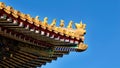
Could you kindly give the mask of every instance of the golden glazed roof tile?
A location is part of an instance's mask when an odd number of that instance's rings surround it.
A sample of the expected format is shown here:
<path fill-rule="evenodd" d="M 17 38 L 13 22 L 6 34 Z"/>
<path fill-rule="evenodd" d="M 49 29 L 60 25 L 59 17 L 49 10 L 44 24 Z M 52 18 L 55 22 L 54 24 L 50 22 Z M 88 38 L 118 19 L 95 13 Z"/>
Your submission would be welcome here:
<path fill-rule="evenodd" d="M 30 23 L 32 24 L 35 23 L 33 24 L 37 26 L 35 27 L 39 27 L 39 25 L 43 26 L 41 27 L 45 29 L 48 28 L 49 28 L 50 31 L 53 31 L 57 33 L 59 32 L 61 34 L 72 37 L 80 38 L 80 36 L 83 36 L 86 31 L 85 29 L 86 25 L 84 24 L 81 23 L 83 22 L 79 23 L 81 24 L 75 23 L 76 29 L 73 29 L 72 27 L 73 21 L 70 21 L 66 29 L 62 28 L 64 27 L 64 20 L 61 20 L 60 22 L 60 26 L 59 27 L 55 26 L 56 23 L 56 19 L 55 21 L 54 19 L 51 25 L 48 24 L 48 19 L 49 18 L 45 17 L 42 23 L 38 18 L 40 17 L 36 16 L 37 17 L 33 18 L 28 14 L 25 14 L 18 11 L 9 6 L 5 6 L 5 4 L 1 2 L 0 3 L 0 9 L 4 9 L 5 12 L 9 14 L 11 13 L 15 18 L 21 17 L 19 18 L 24 21 L 26 20 Z M 76 36 L 75 33 L 78 33 L 79 36 Z M 53 28 L 52 29 L 53 26 L 55 27 Z"/>
<path fill-rule="evenodd" d="M 69 37 L 73 39 L 82 40 L 84 43 L 84 34 L 86 33 L 85 26 L 86 28 L 86 24 L 82 24 L 82 20 L 80 23 L 75 23 L 75 25 L 76 29 L 71 28 L 73 27 L 73 21 L 70 21 L 66 29 L 64 26 L 66 26 L 64 24 L 64 20 L 61 20 L 60 22 L 60 26 L 56 26 L 56 19 L 54 19 L 52 23 L 49 25 L 48 23 L 48 19 L 46 16 L 43 21 L 39 20 L 39 16 L 37 16 L 34 18 L 32 18 L 29 14 L 25 14 L 16 10 L 9 6 L 7 6 L 2 2 L 0 2 L 0 10 L 4 10 L 7 14 L 11 14 L 12 16 L 16 18 L 19 18 L 23 21 L 27 21 L 27 23 L 29 23 L 36 26 L 36 27 L 40 27 L 45 30 L 47 29 L 51 32 L 54 32 L 55 34 L 59 34 L 58 33 L 62 36 Z M 84 47 L 80 45 L 79 47 L 78 45 L 78 49 L 84 48 L 83 49 L 87 48 L 88 47 Z"/>

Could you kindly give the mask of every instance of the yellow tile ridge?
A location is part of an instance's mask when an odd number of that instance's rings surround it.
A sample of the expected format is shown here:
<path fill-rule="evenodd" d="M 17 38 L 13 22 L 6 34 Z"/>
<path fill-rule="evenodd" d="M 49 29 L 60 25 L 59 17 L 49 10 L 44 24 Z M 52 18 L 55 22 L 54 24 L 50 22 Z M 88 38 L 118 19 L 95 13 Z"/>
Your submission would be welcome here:
<path fill-rule="evenodd" d="M 58 26 L 56 26 L 56 19 L 53 19 L 52 23 L 50 24 L 48 24 L 48 19 L 46 16 L 43 21 L 41 21 L 39 20 L 39 16 L 37 16 L 34 18 L 32 18 L 29 14 L 25 14 L 21 12 L 16 10 L 9 6 L 7 6 L 2 2 L 0 2 L 0 10 L 4 10 L 7 14 L 11 14 L 12 15 L 16 18 L 18 18 L 18 16 L 21 20 L 26 21 L 27 19 L 27 22 L 36 26 L 36 27 L 40 27 L 44 29 L 49 29 L 47 30 L 52 31 L 57 34 L 59 33 L 61 35 L 65 35 L 66 37 L 70 37 L 74 39 L 75 38 L 78 40 L 82 39 L 80 40 L 84 41 L 84 35 L 86 32 L 85 27 L 86 29 L 86 24 L 83 24 L 82 21 L 79 23 L 75 23 L 75 29 L 71 28 L 73 27 L 72 24 L 73 26 L 73 21 L 70 21 L 67 27 L 65 28 L 64 20 L 60 20 L 60 25 Z"/>

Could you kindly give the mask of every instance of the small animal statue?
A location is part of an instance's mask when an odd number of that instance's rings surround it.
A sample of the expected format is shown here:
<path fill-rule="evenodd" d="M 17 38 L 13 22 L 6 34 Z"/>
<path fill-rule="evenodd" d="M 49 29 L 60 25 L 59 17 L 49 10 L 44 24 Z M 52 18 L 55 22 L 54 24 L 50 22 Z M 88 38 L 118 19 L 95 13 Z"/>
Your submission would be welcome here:
<path fill-rule="evenodd" d="M 36 15 L 35 20 L 39 20 L 39 16 L 37 16 Z"/>
<path fill-rule="evenodd" d="M 50 26 L 53 27 L 56 25 L 56 19 L 54 19 L 51 24 Z"/>
<path fill-rule="evenodd" d="M 64 20 L 60 20 L 60 27 L 64 27 Z"/>
<path fill-rule="evenodd" d="M 71 30 L 73 22 L 74 21 L 70 21 L 67 27 L 69 29 L 70 28 Z"/>
<path fill-rule="evenodd" d="M 5 8 L 5 4 L 2 2 L 0 2 L 0 9 L 1 9 Z"/>
<path fill-rule="evenodd" d="M 45 17 L 43 23 L 44 26 L 47 26 L 48 24 L 48 19 L 49 18 Z"/>
<path fill-rule="evenodd" d="M 36 16 L 34 20 L 34 24 L 37 26 L 41 25 L 40 24 L 39 20 L 39 16 Z"/>

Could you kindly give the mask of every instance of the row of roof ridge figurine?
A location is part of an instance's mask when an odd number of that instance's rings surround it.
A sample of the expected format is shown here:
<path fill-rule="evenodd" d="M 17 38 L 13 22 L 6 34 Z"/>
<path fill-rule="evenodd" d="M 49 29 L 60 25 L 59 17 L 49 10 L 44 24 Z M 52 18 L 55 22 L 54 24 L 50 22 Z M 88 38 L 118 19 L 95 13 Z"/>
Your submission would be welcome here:
<path fill-rule="evenodd" d="M 24 14 L 19 11 L 15 10 L 11 7 L 10 6 L 6 6 L 3 2 L 0 2 L 0 10 L 2 10 L 3 9 L 6 13 L 11 14 L 16 18 L 20 17 L 23 21 L 27 21 L 26 20 L 30 23 L 36 25 L 38 27 L 41 25 L 42 28 L 46 29 L 46 26 L 50 31 L 54 30 L 56 34 L 57 33 L 59 32 L 62 36 L 63 35 L 65 34 L 67 36 L 71 36 L 72 38 L 76 37 L 77 41 L 78 40 L 82 39 L 80 40 L 84 41 L 84 34 L 86 33 L 85 26 L 86 28 L 86 24 L 82 24 L 82 20 L 79 24 L 77 23 L 75 23 L 76 29 L 72 29 L 72 27 L 73 21 L 70 21 L 67 27 L 68 28 L 64 28 L 64 20 L 61 20 L 60 23 L 60 27 L 56 27 L 56 20 L 55 18 L 49 26 L 48 22 L 48 18 L 46 16 L 43 21 L 43 22 L 39 20 L 39 16 L 37 16 L 34 18 L 33 18 L 28 14 Z M 80 43 L 79 45 L 78 43 L 78 49 L 85 50 L 86 50 L 88 46 L 85 44 L 84 43 Z"/>
<path fill-rule="evenodd" d="M 73 21 L 70 21 L 67 27 L 68 28 L 64 28 L 64 20 L 61 20 L 60 23 L 60 27 L 56 27 L 56 20 L 55 18 L 49 26 L 48 23 L 48 19 L 46 16 L 43 21 L 43 22 L 39 20 L 39 16 L 37 16 L 34 18 L 30 17 L 30 15 L 28 14 L 24 14 L 18 11 L 13 9 L 12 7 L 8 6 L 7 6 L 2 2 L 0 2 L 0 9 L 3 9 L 6 13 L 11 14 L 16 18 L 18 18 L 20 15 L 20 17 L 23 21 L 27 20 L 29 23 L 33 24 L 34 21 L 34 25 L 38 26 L 38 28 L 40 24 L 42 28 L 46 29 L 46 26 L 50 31 L 54 30 L 56 34 L 57 33 L 60 32 L 62 36 L 63 35 L 66 34 L 66 35 L 78 38 L 79 40 L 79 38 L 83 38 L 84 40 L 83 36 L 86 32 L 85 28 L 86 26 L 86 24 L 82 24 L 82 20 L 80 23 L 81 24 L 75 23 L 76 27 L 76 29 L 72 29 L 72 27 Z"/>

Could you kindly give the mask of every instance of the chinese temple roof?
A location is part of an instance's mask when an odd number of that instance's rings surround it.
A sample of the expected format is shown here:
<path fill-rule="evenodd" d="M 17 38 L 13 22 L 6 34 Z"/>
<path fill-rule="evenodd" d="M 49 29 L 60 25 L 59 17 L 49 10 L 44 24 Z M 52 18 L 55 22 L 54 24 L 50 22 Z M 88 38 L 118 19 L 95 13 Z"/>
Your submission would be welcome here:
<path fill-rule="evenodd" d="M 84 35 L 86 32 L 85 27 L 87 26 L 84 24 L 81 23 L 83 22 L 77 23 L 75 23 L 75 27 L 77 27 L 73 29 L 72 27 L 73 23 L 71 20 L 66 28 L 62 19 L 60 22 L 60 26 L 56 26 L 56 19 L 53 20 L 51 24 L 48 24 L 48 19 L 46 16 L 43 21 L 39 20 L 39 17 L 37 16 L 34 18 L 32 18 L 29 14 L 25 14 L 21 12 L 16 10 L 9 6 L 6 6 L 4 3 L 0 2 L 0 38 L 3 40 L 0 40 L 0 44 L 2 49 L 0 54 L 4 56 L 0 56 L 1 59 L 0 64 L 1 62 L 0 66 L 5 67 L 34 67 L 43 65 L 47 62 L 51 62 L 51 60 L 54 60 L 58 58 L 58 57 L 62 57 L 65 54 L 67 54 L 72 51 L 79 52 L 81 52 L 87 49 L 87 45 L 84 44 Z M 14 41 L 9 43 L 11 44 L 15 44 L 13 43 L 15 42 L 19 43 L 18 44 L 7 46 L 10 45 L 3 42 L 5 40 L 9 40 Z M 7 55 L 6 57 L 6 51 L 3 50 L 6 49 L 9 54 L 9 59 Z M 14 47 L 19 49 L 13 49 L 10 47 Z M 6 41 L 4 42 L 8 42 L 10 41 Z M 14 63 L 9 63 L 12 62 Z M 3 55 L 4 53 L 5 55 Z M 9 65 L 10 64 L 12 65 Z"/>

